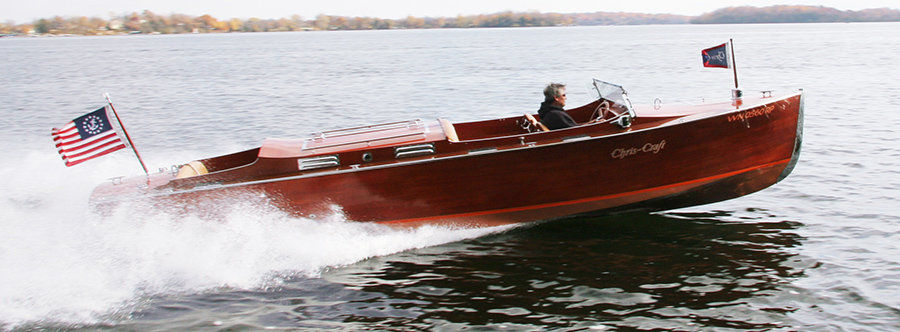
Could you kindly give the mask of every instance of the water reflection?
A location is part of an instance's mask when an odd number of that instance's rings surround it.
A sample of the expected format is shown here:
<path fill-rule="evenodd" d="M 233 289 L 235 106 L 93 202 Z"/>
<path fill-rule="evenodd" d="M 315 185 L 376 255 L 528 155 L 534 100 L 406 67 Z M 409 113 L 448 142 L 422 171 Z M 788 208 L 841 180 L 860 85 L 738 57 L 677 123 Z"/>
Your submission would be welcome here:
<path fill-rule="evenodd" d="M 694 330 L 701 327 L 716 327 L 740 329 L 762 329 L 784 327 L 789 319 L 785 314 L 796 309 L 766 299 L 784 296 L 786 281 L 802 274 L 804 265 L 789 248 L 799 245 L 800 237 L 792 232 L 800 223 L 789 221 L 774 221 L 765 212 L 752 210 L 741 213 L 645 214 L 603 218 L 575 219 L 543 223 L 515 229 L 502 234 L 375 259 L 326 273 L 323 278 L 378 297 L 365 300 L 365 310 L 351 311 L 345 320 L 376 328 L 407 326 L 441 327 L 453 330 L 469 327 L 516 329 L 545 329 L 633 327 L 643 329 Z M 347 302 L 344 306 L 360 306 L 364 303 Z"/>
<path fill-rule="evenodd" d="M 322 278 L 290 277 L 273 289 L 257 291 L 226 291 L 158 299 L 117 326 L 127 329 L 160 329 L 171 328 L 198 330 L 284 329 L 441 331 L 476 330 L 532 331 L 537 330 L 667 330 L 690 331 L 709 329 L 762 330 L 789 329 L 797 325 L 787 314 L 797 309 L 791 303 L 802 302 L 801 295 L 788 283 L 812 266 L 795 255 L 802 239 L 792 231 L 802 224 L 783 220 L 760 209 L 735 212 L 644 214 L 599 218 L 579 218 L 527 225 L 485 237 L 379 257 L 323 272 Z"/>

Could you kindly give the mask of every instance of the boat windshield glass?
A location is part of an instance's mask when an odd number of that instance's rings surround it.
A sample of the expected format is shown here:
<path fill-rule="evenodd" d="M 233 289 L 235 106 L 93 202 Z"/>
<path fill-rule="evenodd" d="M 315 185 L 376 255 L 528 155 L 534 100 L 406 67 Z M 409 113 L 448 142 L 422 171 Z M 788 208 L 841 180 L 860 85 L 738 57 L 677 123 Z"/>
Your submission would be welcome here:
<path fill-rule="evenodd" d="M 594 78 L 592 83 L 589 86 L 589 90 L 593 98 L 598 99 L 602 98 L 626 108 L 629 113 L 633 113 L 633 108 L 630 100 L 624 88 L 620 85 L 607 82 Z"/>

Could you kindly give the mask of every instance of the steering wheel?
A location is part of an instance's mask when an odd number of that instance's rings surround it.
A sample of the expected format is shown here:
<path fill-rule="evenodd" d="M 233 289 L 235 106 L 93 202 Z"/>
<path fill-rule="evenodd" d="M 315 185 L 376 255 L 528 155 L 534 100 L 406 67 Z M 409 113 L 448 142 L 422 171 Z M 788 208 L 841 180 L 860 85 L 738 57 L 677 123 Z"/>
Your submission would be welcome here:
<path fill-rule="evenodd" d="M 608 102 L 605 100 L 600 103 L 591 116 L 588 123 L 601 122 L 605 119 L 608 112 L 610 112 L 610 107 Z"/>

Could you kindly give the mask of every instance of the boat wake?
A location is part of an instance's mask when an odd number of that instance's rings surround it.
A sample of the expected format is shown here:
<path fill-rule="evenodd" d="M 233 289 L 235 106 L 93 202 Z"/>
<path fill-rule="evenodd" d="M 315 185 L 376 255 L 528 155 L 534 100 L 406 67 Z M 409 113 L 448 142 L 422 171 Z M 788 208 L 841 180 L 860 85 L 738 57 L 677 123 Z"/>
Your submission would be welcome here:
<path fill-rule="evenodd" d="M 87 203 L 91 189 L 115 168 L 126 162 L 127 155 L 95 162 L 94 167 L 63 169 L 53 151 L 29 154 L 15 162 L 0 162 L 0 177 L 10 184 L 0 197 L 0 330 L 36 324 L 93 324 L 121 319 L 153 297 L 195 293 L 219 289 L 265 289 L 278 286 L 284 279 L 295 276 L 316 276 L 325 269 L 347 265 L 370 258 L 482 236 L 506 228 L 462 229 L 431 227 L 405 230 L 348 221 L 338 213 L 323 221 L 293 217 L 266 204 L 263 200 L 237 197 L 221 203 L 214 219 L 203 215 L 179 213 L 133 204 L 120 206 L 108 215 L 101 216 L 92 212 Z"/>

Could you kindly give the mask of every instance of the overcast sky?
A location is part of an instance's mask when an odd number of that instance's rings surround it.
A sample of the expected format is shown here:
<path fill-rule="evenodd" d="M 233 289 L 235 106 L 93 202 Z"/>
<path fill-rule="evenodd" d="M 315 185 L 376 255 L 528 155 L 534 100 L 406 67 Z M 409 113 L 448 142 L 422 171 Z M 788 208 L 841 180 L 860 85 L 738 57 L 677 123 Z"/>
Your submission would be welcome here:
<path fill-rule="evenodd" d="M 160 15 L 167 15 L 175 13 L 197 16 L 208 14 L 220 20 L 235 18 L 244 19 L 254 17 L 268 19 L 287 17 L 297 14 L 309 20 L 320 14 L 339 16 L 363 16 L 396 19 L 410 15 L 418 17 L 454 17 L 458 15 L 488 14 L 504 11 L 532 11 L 565 13 L 602 11 L 648 13 L 657 14 L 666 13 L 686 15 L 698 15 L 726 7 L 750 5 L 760 7 L 783 4 L 824 6 L 844 10 L 856 10 L 872 8 L 900 8 L 898 0 L 691 0 L 459 0 L 427 1 L 423 0 L 0 0 L 0 22 L 13 21 L 17 24 L 26 23 L 41 18 L 80 16 L 97 17 L 109 19 L 113 16 L 148 10 Z"/>

